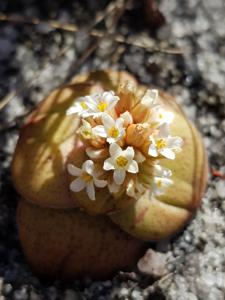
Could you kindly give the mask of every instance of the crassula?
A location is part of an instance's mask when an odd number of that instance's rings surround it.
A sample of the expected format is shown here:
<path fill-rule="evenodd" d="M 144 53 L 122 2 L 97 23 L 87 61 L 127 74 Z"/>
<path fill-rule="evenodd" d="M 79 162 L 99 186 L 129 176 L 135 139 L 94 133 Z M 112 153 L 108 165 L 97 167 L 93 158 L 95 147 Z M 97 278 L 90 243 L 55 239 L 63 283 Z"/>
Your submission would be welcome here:
<path fill-rule="evenodd" d="M 61 278 L 73 278 L 86 275 L 96 278 L 105 278 L 120 269 L 125 270 L 131 268 L 146 248 L 146 242 L 163 239 L 173 235 L 182 228 L 192 216 L 199 203 L 206 185 L 207 165 L 204 148 L 200 137 L 194 126 L 186 117 L 173 98 L 167 94 L 138 84 L 134 78 L 125 72 L 101 71 L 79 76 L 70 84 L 51 93 L 29 117 L 21 132 L 12 163 L 12 172 L 15 185 L 22 198 L 18 208 L 18 225 L 21 242 L 28 260 L 35 271 L 48 277 Z"/>

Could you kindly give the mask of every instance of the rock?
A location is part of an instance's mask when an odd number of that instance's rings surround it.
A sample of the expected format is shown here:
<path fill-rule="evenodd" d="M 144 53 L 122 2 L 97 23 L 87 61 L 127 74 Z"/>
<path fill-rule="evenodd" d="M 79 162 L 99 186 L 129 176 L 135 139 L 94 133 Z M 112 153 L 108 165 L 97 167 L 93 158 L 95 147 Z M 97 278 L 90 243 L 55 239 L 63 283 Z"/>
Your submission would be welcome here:
<path fill-rule="evenodd" d="M 2 290 L 3 295 L 7 296 L 12 292 L 13 288 L 11 284 L 4 284 Z"/>
<path fill-rule="evenodd" d="M 127 288 L 123 287 L 122 289 L 121 287 L 120 294 L 121 297 L 125 297 L 129 296 L 129 290 Z"/>
<path fill-rule="evenodd" d="M 27 287 L 25 286 L 21 288 L 22 289 L 16 290 L 14 292 L 14 299 L 17 300 L 24 300 L 28 299 Z"/>
<path fill-rule="evenodd" d="M 215 183 L 215 185 L 216 191 L 219 197 L 221 198 L 225 198 L 225 180 L 223 179 L 218 181 Z"/>
<path fill-rule="evenodd" d="M 69 289 L 68 288 L 65 292 L 63 299 L 64 300 L 82 300 L 82 296 L 81 298 L 80 294 L 73 290 Z"/>
<path fill-rule="evenodd" d="M 167 274 L 166 263 L 166 255 L 162 253 L 156 252 L 151 249 L 149 249 L 145 254 L 139 261 L 137 265 L 140 272 L 144 274 L 155 278 L 159 278 Z"/>
<path fill-rule="evenodd" d="M 30 297 L 29 300 L 41 300 L 41 298 L 39 294 L 33 289 L 31 289 L 29 297 Z"/>
<path fill-rule="evenodd" d="M 131 294 L 131 299 L 134 300 L 142 300 L 145 298 L 142 296 L 142 292 L 140 290 L 134 289 Z"/>

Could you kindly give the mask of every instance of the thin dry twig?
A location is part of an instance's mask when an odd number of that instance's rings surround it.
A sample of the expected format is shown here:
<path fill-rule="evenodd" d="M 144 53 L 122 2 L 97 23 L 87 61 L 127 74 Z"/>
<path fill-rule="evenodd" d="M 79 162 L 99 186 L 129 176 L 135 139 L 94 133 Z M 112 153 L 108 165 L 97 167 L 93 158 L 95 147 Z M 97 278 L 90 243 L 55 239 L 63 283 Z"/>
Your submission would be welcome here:
<path fill-rule="evenodd" d="M 114 27 L 115 27 L 120 17 L 121 17 L 127 6 L 126 4 L 129 3 L 129 6 L 131 0 L 127 1 L 123 0 L 118 0 L 109 3 L 105 10 L 97 14 L 94 20 L 90 25 L 86 27 L 85 31 L 89 31 L 89 34 L 96 25 L 103 20 L 105 20 L 108 15 L 113 14 L 118 16 L 115 20 Z M 0 13 L 0 21 L 4 21 L 25 24 L 29 24 L 33 25 L 44 24 L 52 27 L 56 29 L 62 29 L 61 24 L 57 22 L 53 21 L 47 22 L 43 22 L 35 18 L 30 21 L 25 20 L 23 17 L 15 15 L 11 16 L 7 16 Z M 98 41 L 96 41 L 87 48 L 81 56 L 71 68 L 70 73 L 75 73 L 73 71 L 79 68 L 79 66 L 83 64 L 86 59 L 95 51 L 98 46 L 99 40 L 103 39 L 107 34 L 105 33 L 98 37 Z M 0 111 L 16 96 L 24 90 L 24 86 L 18 90 L 11 92 L 5 97 L 0 101 Z M 70 24 L 65 24 L 63 29 L 68 30 L 73 32 L 77 32 L 78 28 L 74 25 Z M 70 48 L 66 46 L 57 56 L 55 60 L 62 56 Z M 31 84 L 35 80 L 40 76 L 42 72 L 41 71 L 38 75 L 33 78 L 30 82 Z M 50 62 L 45 68 L 44 66 L 44 71 L 50 66 Z M 66 78 L 66 81 L 70 79 L 72 78 Z M 116 11 L 119 10 L 119 13 Z"/>
<path fill-rule="evenodd" d="M 133 40 L 136 38 L 134 37 L 127 38 L 122 35 L 116 34 L 116 27 L 119 20 L 123 14 L 126 9 L 131 7 L 132 0 L 116 0 L 109 3 L 105 9 L 101 12 L 97 13 L 95 17 L 93 22 L 85 28 L 80 28 L 74 24 L 67 23 L 63 24 L 57 21 L 42 21 L 36 18 L 32 18 L 31 20 L 28 20 L 23 17 L 16 15 L 10 15 L 10 16 L 0 13 L 0 21 L 5 22 L 9 22 L 17 24 L 34 25 L 45 25 L 50 27 L 54 29 L 62 30 L 72 32 L 78 32 L 82 30 L 92 37 L 96 38 L 95 42 L 88 46 L 86 50 L 82 54 L 75 63 L 75 64 L 71 66 L 69 72 L 73 76 L 79 68 L 94 52 L 97 48 L 100 41 L 104 39 L 106 36 L 112 39 L 113 42 L 124 45 L 120 47 L 121 51 L 116 51 L 116 55 L 111 58 L 114 60 L 118 60 L 121 54 L 123 53 L 125 45 L 133 46 L 141 48 L 149 52 L 157 52 L 169 54 L 182 54 L 181 50 L 176 48 L 169 48 L 153 47 L 147 43 L 144 43 L 139 40 Z M 8 104 L 13 98 L 24 90 L 24 86 L 18 90 L 14 91 L 10 93 L 0 101 L 0 110 Z M 98 23 L 103 22 L 101 21 L 105 21 L 106 28 L 109 29 L 106 31 L 101 31 L 94 28 Z M 55 61 L 65 53 L 69 50 L 70 47 L 66 47 L 60 51 L 54 60 Z M 29 82 L 31 83 L 41 76 L 42 72 L 37 75 Z M 48 62 L 46 67 L 42 70 L 45 71 L 52 64 Z M 71 79 L 71 75 L 66 78 L 66 82 Z"/>
<path fill-rule="evenodd" d="M 107 18 L 113 20 L 111 24 L 112 30 L 112 32 L 115 31 L 118 22 L 120 18 L 123 14 L 126 9 L 126 4 L 129 3 L 129 5 L 131 0 L 130 0 L 126 2 L 125 0 L 116 0 L 114 1 L 109 3 L 105 9 L 105 10 L 100 13 L 100 18 L 98 14 L 97 14 L 94 21 L 91 26 L 87 27 L 90 28 L 82 31 L 86 31 L 88 35 L 90 35 L 97 23 L 104 20 L 105 22 L 106 28 L 107 26 L 107 21 L 106 23 Z M 74 76 L 74 75 L 82 64 L 91 56 L 98 47 L 100 42 L 107 36 L 108 36 L 111 31 L 110 29 L 110 31 L 106 31 L 100 36 L 94 38 L 96 38 L 95 42 L 90 45 L 86 49 L 78 59 L 75 63 L 75 64 L 71 66 L 69 71 L 68 74 L 69 74 L 65 79 L 65 81 L 71 80 Z"/>
<path fill-rule="evenodd" d="M 0 111 L 16 96 L 16 92 L 14 91 L 11 92 L 2 99 L 0 101 Z"/>
<path fill-rule="evenodd" d="M 39 20 L 39 19 L 34 18 L 30 20 L 26 20 L 26 19 L 20 16 L 14 15 L 9 16 L 2 14 L 0 14 L 0 21 L 5 22 L 10 22 L 18 24 L 37 25 L 43 24 L 55 29 L 57 29 L 72 32 L 76 32 L 81 31 L 81 28 L 74 24 L 68 23 L 63 24 L 57 21 L 47 21 L 49 22 Z M 117 34 L 111 36 L 114 40 L 115 42 L 131 46 L 135 46 L 143 49 L 148 52 L 152 53 L 153 52 L 158 52 L 168 54 L 181 55 L 183 51 L 179 48 L 169 48 L 155 47 L 151 47 L 140 42 L 131 41 L 131 39 L 127 39 L 127 38 L 121 35 Z M 92 36 L 96 38 L 101 38 L 105 37 L 106 33 L 106 32 L 100 30 L 94 29 L 93 29 L 88 33 Z M 96 23 L 95 21 L 94 24 Z"/>

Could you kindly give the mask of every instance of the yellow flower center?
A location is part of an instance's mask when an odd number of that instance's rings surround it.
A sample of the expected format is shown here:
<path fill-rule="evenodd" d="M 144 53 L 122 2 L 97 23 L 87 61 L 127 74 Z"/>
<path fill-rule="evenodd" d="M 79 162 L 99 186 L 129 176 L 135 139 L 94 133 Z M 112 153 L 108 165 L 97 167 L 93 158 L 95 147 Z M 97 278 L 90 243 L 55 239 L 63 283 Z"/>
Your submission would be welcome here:
<path fill-rule="evenodd" d="M 91 132 L 89 130 L 85 130 L 85 129 L 81 131 L 82 136 L 87 139 L 91 138 Z"/>
<path fill-rule="evenodd" d="M 122 156 L 118 156 L 116 159 L 116 163 L 118 167 L 125 167 L 127 165 L 128 161 L 128 159 L 126 157 Z"/>
<path fill-rule="evenodd" d="M 98 110 L 102 112 L 104 112 L 105 111 L 107 107 L 107 103 L 101 100 L 97 106 Z"/>
<path fill-rule="evenodd" d="M 83 180 L 83 181 L 87 182 L 86 183 L 91 181 L 92 180 L 92 176 L 86 172 L 84 172 L 81 177 Z"/>
<path fill-rule="evenodd" d="M 161 138 L 162 139 L 158 139 L 156 142 L 156 145 L 158 149 L 161 149 L 165 147 L 166 146 L 166 142 L 165 139 Z"/>
<path fill-rule="evenodd" d="M 88 108 L 86 103 L 83 101 L 81 102 L 80 103 L 80 104 L 83 109 L 87 109 Z"/>
<path fill-rule="evenodd" d="M 117 138 L 119 135 L 119 130 L 115 127 L 114 126 L 110 128 L 108 132 L 108 135 L 113 138 Z"/>
<path fill-rule="evenodd" d="M 157 182 L 157 187 L 160 188 L 162 187 L 162 182 L 163 181 L 159 180 Z"/>

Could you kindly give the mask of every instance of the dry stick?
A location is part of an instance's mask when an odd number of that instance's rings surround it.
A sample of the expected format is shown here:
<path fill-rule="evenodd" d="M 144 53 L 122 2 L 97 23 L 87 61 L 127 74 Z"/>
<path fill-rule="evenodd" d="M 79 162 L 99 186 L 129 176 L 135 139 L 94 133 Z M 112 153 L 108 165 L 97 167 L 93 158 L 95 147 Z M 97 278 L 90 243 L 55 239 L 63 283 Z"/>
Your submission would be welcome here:
<path fill-rule="evenodd" d="M 31 20 L 27 20 L 20 16 L 12 15 L 10 16 L 0 13 L 0 21 L 11 22 L 19 24 L 37 25 L 42 24 L 47 25 L 53 28 L 73 32 L 77 32 L 81 29 L 74 24 L 61 24 L 56 21 L 49 21 L 47 22 L 34 18 Z M 169 54 L 182 54 L 181 50 L 176 48 L 169 48 L 165 49 L 157 47 L 150 47 L 139 42 L 130 41 L 130 40 L 121 35 L 112 34 L 111 35 L 115 42 L 131 46 L 135 46 L 143 49 L 149 52 L 157 52 Z M 117 2 L 111 3 L 107 6 L 106 10 L 98 14 L 95 19 L 91 27 L 91 28 L 103 20 L 107 15 L 111 13 L 116 9 L 118 4 L 119 10 L 119 16 L 116 20 L 116 24 L 122 15 L 124 10 L 126 9 L 127 3 L 123 1 L 124 7 L 120 7 L 121 1 L 118 0 Z M 95 44 L 91 45 L 83 54 L 79 59 L 74 67 L 77 68 L 95 51 L 98 45 L 98 40 Z M 10 93 L 0 101 L 0 110 L 8 104 L 16 95 L 24 90 L 24 88 L 19 89 Z M 107 33 L 99 30 L 92 29 L 89 33 L 92 36 L 97 38 L 102 39 L 107 35 Z M 57 59 L 63 55 L 70 47 L 65 47 L 56 58 Z M 42 72 L 41 72 L 30 81 L 32 82 L 40 76 Z M 45 70 L 50 66 L 49 62 L 49 66 L 44 69 Z M 130 3 L 128 0 L 128 6 Z"/>
<path fill-rule="evenodd" d="M 113 2 L 110 2 L 107 6 L 103 11 L 96 14 L 95 21 L 93 23 L 93 27 L 95 26 L 102 21 L 105 20 L 105 19 L 107 15 L 111 15 L 115 10 L 124 9 L 126 9 L 130 4 L 130 0 L 126 2 L 124 1 L 126 0 L 117 0 Z"/>
<path fill-rule="evenodd" d="M 0 21 L 4 21 L 11 22 L 18 24 L 18 23 L 32 25 L 46 24 L 51 26 L 51 27 L 56 29 L 59 28 L 60 30 L 59 24 L 56 22 L 52 21 L 50 25 L 49 22 L 43 22 L 35 18 L 30 21 L 25 20 L 23 17 L 17 16 L 7 16 L 3 14 L 0 13 Z M 0 101 L 0 111 L 12 100 L 20 93 L 25 89 L 21 88 L 11 92 L 2 99 Z M 92 47 L 89 48 L 91 49 L 87 49 L 80 59 L 80 64 L 87 59 L 87 57 L 96 49 Z M 94 26 L 96 25 L 103 19 L 105 15 L 102 11 L 95 19 L 92 25 L 90 26 Z M 29 82 L 31 83 L 41 76 L 42 72 L 46 71 L 51 65 L 47 62 L 47 66 L 44 66 L 43 70 L 37 75 L 33 77 L 33 79 Z M 54 62 L 64 54 L 70 49 L 70 45 L 69 47 L 66 47 L 62 50 L 59 53 L 53 61 L 55 61 Z M 115 7 L 111 6 L 110 9 L 107 9 L 107 13 L 110 13 Z M 78 29 L 75 25 L 71 25 L 73 26 L 73 28 L 72 32 L 77 31 L 78 31 Z M 66 30 L 70 31 L 71 27 L 70 23 L 69 25 L 66 25 Z"/>
<path fill-rule="evenodd" d="M 51 21 L 47 22 L 34 18 L 36 19 L 27 20 L 18 16 L 7 16 L 3 14 L 0 14 L 0 21 L 10 22 L 19 24 L 36 25 L 43 24 L 53 28 L 56 29 L 72 32 L 77 32 L 81 30 L 81 28 L 80 28 L 74 24 L 66 23 L 67 24 L 62 24 L 56 21 Z M 112 35 L 112 38 L 113 36 L 115 42 L 128 45 L 131 46 L 135 46 L 143 49 L 149 52 L 158 52 L 168 54 L 173 54 L 178 55 L 182 54 L 182 50 L 178 48 L 169 48 L 151 47 L 142 43 L 133 41 L 130 40 L 121 35 L 117 34 L 118 35 Z M 94 37 L 100 38 L 104 37 L 106 33 L 102 31 L 94 29 L 89 32 L 89 34 Z"/>
<path fill-rule="evenodd" d="M 0 111 L 16 96 L 16 92 L 14 91 L 11 92 L 3 98 L 1 99 L 0 104 Z"/>
<path fill-rule="evenodd" d="M 25 24 L 32 25 L 38 25 L 40 24 L 49 25 L 53 28 L 57 29 L 58 27 L 57 22 L 51 22 L 50 21 L 51 25 L 47 22 L 43 22 L 35 18 L 34 18 L 30 21 L 25 20 L 23 17 L 14 15 L 15 16 L 7 16 L 1 13 L 0 14 L 0 21 L 5 21 L 9 22 Z M 20 88 L 11 92 L 2 99 L 0 101 L 0 111 L 15 97 L 24 90 L 24 87 Z M 106 8 L 106 10 L 98 14 L 95 18 L 94 23 L 89 26 L 90 28 L 91 29 L 104 19 L 104 18 L 116 8 L 116 6 L 111 5 Z M 76 67 L 77 67 L 88 58 L 95 49 L 96 47 L 93 45 L 87 49 L 80 58 L 76 65 Z M 48 63 L 47 64 L 43 69 L 37 76 L 34 76 L 30 83 L 34 82 L 35 80 L 41 76 L 42 72 L 49 68 L 52 64 Z M 65 47 L 63 50 L 62 49 L 53 61 L 55 61 L 54 62 L 70 49 L 70 45 L 69 47 Z M 73 28 L 72 32 L 77 31 L 78 31 L 77 26 L 73 25 L 72 24 Z M 71 25 L 68 25 L 66 30 L 70 30 Z"/>
<path fill-rule="evenodd" d="M 56 29 L 60 27 L 58 23 L 54 21 L 49 24 L 49 22 L 43 22 L 35 18 L 30 21 L 25 20 L 23 17 L 14 15 L 15 16 L 7 16 L 1 13 L 0 14 L 0 21 L 4 21 L 23 24 L 34 25 L 44 24 Z M 105 18 L 106 16 L 114 11 L 116 7 L 116 5 L 111 5 L 114 3 L 110 3 L 104 11 L 96 15 L 94 22 L 89 26 L 89 30 L 90 30 Z M 2 99 L 0 101 L 0 111 L 15 97 L 24 90 L 24 87 L 20 88 L 11 92 Z M 79 67 L 79 65 L 83 63 L 91 54 L 96 48 L 97 44 L 96 42 L 96 45 L 91 45 L 83 54 L 78 61 L 75 67 Z M 33 79 L 29 82 L 31 83 L 35 80 L 40 77 L 42 72 L 49 68 L 52 64 L 48 63 L 47 64 L 43 69 L 38 75 L 33 77 Z M 65 47 L 56 57 L 54 60 L 55 61 L 70 49 L 70 45 L 69 47 Z M 70 30 L 72 25 L 73 28 L 72 32 L 74 32 L 78 31 L 78 29 L 75 25 L 70 24 L 67 25 L 69 26 L 66 25 L 67 30 L 71 31 Z"/>
<path fill-rule="evenodd" d="M 111 58 L 111 62 L 113 65 L 118 62 L 121 56 L 125 51 L 126 50 L 124 46 L 121 46 L 117 47 L 115 51 L 112 55 Z"/>
<path fill-rule="evenodd" d="M 119 20 L 122 16 L 123 15 L 125 10 L 131 8 L 133 4 L 133 0 L 118 0 L 117 3 L 117 10 L 111 14 L 107 20 L 105 20 L 105 25 L 108 32 L 108 36 L 112 36 L 113 37 L 115 36 L 117 24 Z M 111 56 L 110 54 L 110 58 L 109 60 L 113 66 L 117 61 L 118 61 L 125 50 L 125 46 L 120 44 L 116 46 L 115 51 L 114 50 Z M 111 40 L 112 44 L 115 42 L 114 38 Z"/>
<path fill-rule="evenodd" d="M 19 17 L 21 16 L 7 16 L 3 14 L 0 13 L 0 21 L 4 21 L 25 24 L 29 24 L 33 25 L 44 24 L 52 26 L 50 27 L 61 29 L 58 23 L 54 21 L 49 23 L 50 22 L 42 22 L 39 20 L 35 18 L 30 21 L 24 20 L 26 19 Z M 112 13 L 116 10 L 117 6 L 119 6 L 121 11 L 121 0 L 117 0 L 117 1 L 109 3 L 105 10 L 98 14 L 96 16 L 93 23 L 92 24 L 87 27 L 89 27 L 89 31 L 100 22 L 105 19 L 107 15 Z M 86 49 L 86 50 L 78 60 L 73 68 L 74 69 L 79 68 L 80 65 L 95 51 L 98 46 L 98 42 L 96 40 L 96 42 Z M 11 92 L 0 101 L 0 111 L 17 95 L 23 91 L 25 87 L 23 87 L 19 89 Z M 74 25 L 70 24 L 68 24 L 65 30 L 68 30 L 73 32 L 77 32 L 78 28 Z M 55 60 L 62 56 L 63 54 L 67 52 L 70 47 L 67 47 L 60 51 Z M 47 64 L 49 65 L 45 67 L 43 71 L 33 78 L 30 82 L 31 83 L 39 77 L 44 70 L 45 72 L 47 68 L 50 67 L 50 63 Z M 103 35 L 98 38 L 104 38 L 104 35 Z M 123 12 L 125 9 L 125 4 L 123 9 L 122 7 Z M 123 14 L 121 12 L 119 17 Z M 117 18 L 117 22 L 118 20 L 119 18 Z M 70 29 L 73 28 L 73 30 Z M 88 30 L 88 28 L 85 29 Z"/>
<path fill-rule="evenodd" d="M 112 2 L 111 2 L 107 5 L 106 9 L 102 12 L 101 13 L 101 17 L 96 16 L 94 21 L 92 25 L 88 26 L 89 30 L 86 29 L 87 34 L 91 35 L 94 26 L 99 22 L 103 20 L 107 21 L 106 20 L 106 17 L 109 16 L 109 18 L 113 16 L 117 16 L 112 25 L 112 26 L 115 30 L 118 21 L 123 14 L 126 8 L 126 4 L 125 0 L 117 0 Z M 69 71 L 69 76 L 65 77 L 65 81 L 72 80 L 77 70 L 84 62 L 86 60 L 91 56 L 98 47 L 101 40 L 102 40 L 109 34 L 108 32 L 104 32 L 102 36 L 97 37 L 97 40 L 87 48 L 81 56 L 76 62 L 75 65 L 72 65 Z"/>

